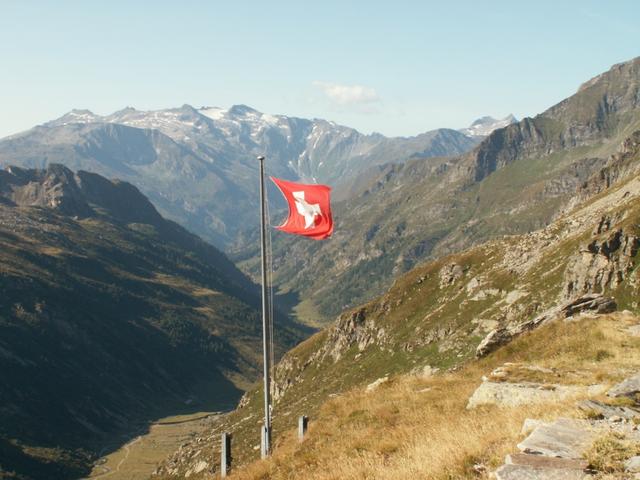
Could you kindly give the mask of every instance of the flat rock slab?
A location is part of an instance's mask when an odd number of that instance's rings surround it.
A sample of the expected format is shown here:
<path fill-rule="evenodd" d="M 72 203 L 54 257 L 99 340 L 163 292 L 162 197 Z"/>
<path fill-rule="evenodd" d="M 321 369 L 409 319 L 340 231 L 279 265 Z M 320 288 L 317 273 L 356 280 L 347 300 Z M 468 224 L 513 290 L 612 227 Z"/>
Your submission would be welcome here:
<path fill-rule="evenodd" d="M 496 480 L 580 480 L 592 478 L 582 470 L 578 469 L 567 469 L 539 468 L 522 465 L 504 465 L 494 472 Z"/>
<path fill-rule="evenodd" d="M 596 434 L 589 422 L 582 420 L 561 418 L 552 423 L 539 426 L 524 440 L 517 447 L 525 453 L 572 459 L 580 459 L 585 451 L 590 447 L 595 438 Z"/>
<path fill-rule="evenodd" d="M 579 386 L 557 385 L 530 383 L 513 383 L 484 381 L 468 400 L 467 408 L 471 409 L 481 405 L 515 406 L 557 402 L 585 395 L 591 396 L 602 393 L 605 387 L 600 385 L 588 386 Z"/>
<path fill-rule="evenodd" d="M 640 373 L 626 379 L 622 382 L 616 385 L 608 391 L 607 395 L 611 397 L 616 397 L 627 396 L 631 397 L 640 392 Z"/>
<path fill-rule="evenodd" d="M 640 416 L 640 412 L 631 408 L 620 406 L 612 406 L 598 401 L 590 400 L 586 400 L 578 403 L 578 408 L 585 412 L 593 412 L 606 419 L 614 417 L 619 417 L 627 419 L 632 419 Z"/>
<path fill-rule="evenodd" d="M 640 456 L 635 456 L 628 459 L 625 463 L 625 469 L 627 472 L 631 472 L 636 473 L 640 472 Z"/>
<path fill-rule="evenodd" d="M 588 466 L 588 462 L 581 459 L 577 459 L 550 457 L 541 455 L 536 455 L 520 453 L 507 455 L 505 459 L 505 464 L 528 466 L 538 468 L 566 469 L 585 470 Z"/>

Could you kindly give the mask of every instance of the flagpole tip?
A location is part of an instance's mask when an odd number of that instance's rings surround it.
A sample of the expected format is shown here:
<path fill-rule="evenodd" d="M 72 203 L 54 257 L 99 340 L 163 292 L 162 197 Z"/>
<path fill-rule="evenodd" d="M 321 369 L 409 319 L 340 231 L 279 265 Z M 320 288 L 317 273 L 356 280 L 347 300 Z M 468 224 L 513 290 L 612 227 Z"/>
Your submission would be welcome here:
<path fill-rule="evenodd" d="M 265 159 L 265 157 L 263 156 L 258 156 L 257 159 L 259 161 L 264 161 Z"/>

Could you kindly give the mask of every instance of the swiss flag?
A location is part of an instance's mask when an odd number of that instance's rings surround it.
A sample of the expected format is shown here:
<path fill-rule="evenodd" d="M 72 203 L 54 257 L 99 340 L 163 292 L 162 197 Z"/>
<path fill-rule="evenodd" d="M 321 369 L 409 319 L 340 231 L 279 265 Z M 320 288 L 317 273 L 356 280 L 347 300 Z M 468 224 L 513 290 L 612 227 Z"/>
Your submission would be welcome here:
<path fill-rule="evenodd" d="M 289 215 L 285 222 L 276 228 L 284 232 L 301 235 L 318 240 L 329 238 L 333 231 L 333 222 L 330 207 L 330 186 L 315 184 L 301 184 L 270 177 L 284 195 L 289 207 Z"/>

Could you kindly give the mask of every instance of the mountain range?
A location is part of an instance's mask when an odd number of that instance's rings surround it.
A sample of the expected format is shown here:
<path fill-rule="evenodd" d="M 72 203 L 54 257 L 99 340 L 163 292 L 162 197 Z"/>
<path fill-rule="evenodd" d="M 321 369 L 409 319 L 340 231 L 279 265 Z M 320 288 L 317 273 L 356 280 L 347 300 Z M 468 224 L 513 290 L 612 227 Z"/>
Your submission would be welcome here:
<path fill-rule="evenodd" d="M 127 108 L 107 116 L 99 116 L 87 110 L 74 110 L 59 118 L 22 133 L 0 140 L 0 165 L 18 165 L 27 168 L 41 168 L 51 163 L 61 163 L 74 170 L 86 170 L 131 182 L 144 192 L 162 213 L 222 248 L 233 246 L 239 234 L 255 225 L 257 220 L 257 155 L 267 156 L 267 174 L 294 180 L 327 183 L 333 186 L 338 194 L 364 171 L 381 163 L 402 162 L 408 159 L 460 154 L 474 147 L 478 139 L 450 129 L 438 129 L 413 137 L 389 138 L 379 134 L 364 135 L 353 129 L 320 119 L 311 120 L 262 113 L 244 105 L 237 105 L 227 109 L 204 107 L 198 109 L 185 105 L 179 108 L 154 111 L 143 111 Z M 280 201 L 274 189 L 270 189 L 275 206 Z"/>

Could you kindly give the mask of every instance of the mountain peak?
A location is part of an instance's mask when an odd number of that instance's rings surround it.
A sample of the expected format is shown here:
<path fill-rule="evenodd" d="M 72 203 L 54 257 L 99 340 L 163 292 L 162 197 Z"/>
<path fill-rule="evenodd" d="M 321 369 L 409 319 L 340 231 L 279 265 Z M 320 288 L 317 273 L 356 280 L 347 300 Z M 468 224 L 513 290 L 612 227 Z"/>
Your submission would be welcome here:
<path fill-rule="evenodd" d="M 233 105 L 228 111 L 229 115 L 239 116 L 243 116 L 249 114 L 259 114 L 260 112 L 246 105 L 242 104 L 237 104 L 239 105 Z"/>
<path fill-rule="evenodd" d="M 77 123 L 91 123 L 96 121 L 101 118 L 100 116 L 87 109 L 73 109 L 57 119 L 53 120 L 44 124 L 47 126 L 58 126 Z"/>
<path fill-rule="evenodd" d="M 20 206 L 34 206 L 54 209 L 66 215 L 82 217 L 88 217 L 98 215 L 93 207 L 97 207 L 111 217 L 123 223 L 137 223 L 156 224 L 162 218 L 146 197 L 134 186 L 126 182 L 109 180 L 97 174 L 84 171 L 73 172 L 64 165 L 52 163 L 43 169 L 30 169 L 11 166 L 0 172 L 0 197 L 7 203 Z"/>
<path fill-rule="evenodd" d="M 577 92 L 581 92 L 586 89 L 601 82 L 601 81 L 613 76 L 614 77 L 623 75 L 632 76 L 637 79 L 640 68 L 640 56 L 626 62 L 622 62 L 614 65 L 607 71 L 597 75 L 580 85 Z"/>
<path fill-rule="evenodd" d="M 513 114 L 510 114 L 501 119 L 496 119 L 491 116 L 484 116 L 477 119 L 471 123 L 470 127 L 458 130 L 468 136 L 479 138 L 485 137 L 492 133 L 494 130 L 505 127 L 509 125 L 517 122 L 517 120 Z"/>

